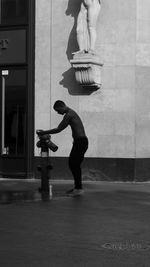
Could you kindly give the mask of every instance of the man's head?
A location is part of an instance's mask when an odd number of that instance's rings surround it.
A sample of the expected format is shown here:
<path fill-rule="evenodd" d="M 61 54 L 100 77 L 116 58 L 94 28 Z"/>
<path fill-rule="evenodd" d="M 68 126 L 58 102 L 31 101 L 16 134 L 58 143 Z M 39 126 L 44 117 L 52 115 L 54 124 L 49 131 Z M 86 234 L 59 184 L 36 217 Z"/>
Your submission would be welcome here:
<path fill-rule="evenodd" d="M 54 104 L 53 109 L 54 107 L 54 109 L 58 114 L 62 114 L 62 115 L 66 113 L 67 109 L 67 108 L 66 104 L 62 101 L 61 100 L 57 100 Z"/>

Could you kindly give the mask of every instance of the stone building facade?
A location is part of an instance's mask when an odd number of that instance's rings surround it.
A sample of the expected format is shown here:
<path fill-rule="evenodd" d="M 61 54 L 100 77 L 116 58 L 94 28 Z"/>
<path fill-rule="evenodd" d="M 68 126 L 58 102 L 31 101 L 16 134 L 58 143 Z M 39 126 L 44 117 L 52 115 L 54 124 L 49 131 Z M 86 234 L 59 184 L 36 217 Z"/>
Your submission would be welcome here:
<path fill-rule="evenodd" d="M 37 176 L 36 167 L 39 160 L 39 151 L 36 145 L 36 129 L 49 129 L 55 127 L 63 118 L 53 111 L 53 104 L 57 99 L 61 99 L 69 106 L 76 110 L 83 120 L 89 141 L 89 146 L 83 166 L 83 179 L 98 180 L 116 180 L 145 181 L 149 180 L 150 170 L 150 143 L 149 139 L 150 131 L 150 77 L 149 73 L 150 69 L 150 5 L 149 0 L 114 0 L 101 0 L 101 11 L 98 19 L 97 28 L 96 52 L 104 64 L 101 71 L 101 88 L 95 91 L 89 91 L 76 83 L 74 71 L 70 63 L 74 52 L 78 50 L 78 46 L 76 36 L 76 28 L 77 18 L 80 8 L 81 0 L 35 0 L 35 25 L 34 30 L 35 36 L 32 34 L 31 38 L 35 37 L 32 45 L 35 49 L 33 69 L 32 87 L 34 98 L 34 103 L 31 103 L 34 126 L 31 130 L 31 135 L 34 140 L 32 146 L 33 154 L 29 155 L 32 160 L 29 176 Z M 53 167 L 52 178 L 57 179 L 70 179 L 70 174 L 67 164 L 67 160 L 72 144 L 72 139 L 69 128 L 60 133 L 52 136 L 52 140 L 57 144 L 59 148 L 57 152 L 50 154 Z"/>
<path fill-rule="evenodd" d="M 37 1 L 36 6 L 36 32 L 35 75 L 35 128 L 42 128 L 46 129 L 56 126 L 59 122 L 61 118 L 53 111 L 52 107 L 55 100 L 61 99 L 78 112 L 84 123 L 89 140 L 89 149 L 86 155 L 86 159 L 83 165 L 84 177 L 89 179 L 124 180 L 149 180 L 149 170 L 150 144 L 149 140 L 150 128 L 150 110 L 149 112 L 150 94 L 149 88 L 150 80 L 149 76 L 150 64 L 150 20 L 149 16 L 150 4 L 148 0 L 129 0 L 125 1 L 121 0 L 114 1 L 106 0 L 101 2 L 101 11 L 97 25 L 97 32 L 96 51 L 104 64 L 102 70 L 102 84 L 101 89 L 93 92 L 86 91 L 76 83 L 74 76 L 74 71 L 70 64 L 70 60 L 73 52 L 78 50 L 76 38 L 76 23 L 81 1 L 77 0 L 48 1 Z M 65 166 L 64 159 L 69 153 L 72 141 L 69 128 L 63 132 L 53 137 L 53 140 L 59 145 L 59 150 L 53 156 L 58 158 L 54 160 L 55 170 L 58 166 L 61 166 L 58 174 L 54 169 L 54 176 L 60 176 L 64 166 L 65 171 L 64 176 L 68 175 Z M 57 165 L 58 160 L 63 163 Z M 37 150 L 35 147 L 35 153 L 37 156 Z"/>

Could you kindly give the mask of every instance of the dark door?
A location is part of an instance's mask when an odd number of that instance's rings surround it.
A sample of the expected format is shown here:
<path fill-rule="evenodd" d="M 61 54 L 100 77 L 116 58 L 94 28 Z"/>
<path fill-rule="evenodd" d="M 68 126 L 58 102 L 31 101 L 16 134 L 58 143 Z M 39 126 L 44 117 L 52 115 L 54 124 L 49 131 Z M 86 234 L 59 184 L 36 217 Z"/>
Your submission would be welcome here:
<path fill-rule="evenodd" d="M 27 72 L 25 68 L 0 68 L 1 82 L 1 141 L 1 163 L 2 175 L 9 177 L 16 176 L 16 174 L 20 176 L 25 176 L 26 170 L 26 153 L 27 135 L 26 131 L 27 127 Z"/>
<path fill-rule="evenodd" d="M 0 0 L 0 176 L 5 177 L 16 177 L 20 178 L 22 177 L 31 178 L 33 174 L 33 159 L 34 143 L 33 139 L 34 133 L 34 44 L 35 20 L 34 22 L 35 14 L 35 0 Z"/>

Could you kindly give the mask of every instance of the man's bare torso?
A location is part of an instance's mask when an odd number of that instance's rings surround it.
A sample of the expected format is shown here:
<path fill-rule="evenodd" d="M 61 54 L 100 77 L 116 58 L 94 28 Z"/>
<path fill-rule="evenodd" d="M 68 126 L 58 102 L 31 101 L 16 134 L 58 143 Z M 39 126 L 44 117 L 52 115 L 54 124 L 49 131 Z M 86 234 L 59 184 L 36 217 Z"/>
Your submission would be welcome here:
<path fill-rule="evenodd" d="M 75 139 L 79 138 L 84 137 L 86 136 L 83 124 L 80 118 L 76 112 L 69 108 L 67 113 L 65 114 L 64 119 L 68 120 L 68 125 L 70 125 L 72 131 L 72 135 L 74 139 Z"/>

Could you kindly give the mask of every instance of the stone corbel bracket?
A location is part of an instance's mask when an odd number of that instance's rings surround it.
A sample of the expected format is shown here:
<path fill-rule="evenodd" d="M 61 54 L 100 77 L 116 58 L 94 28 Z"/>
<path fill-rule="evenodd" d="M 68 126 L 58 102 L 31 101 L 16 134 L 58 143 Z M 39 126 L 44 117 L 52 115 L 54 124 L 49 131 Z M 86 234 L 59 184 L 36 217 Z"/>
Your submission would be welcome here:
<path fill-rule="evenodd" d="M 104 63 L 101 63 L 98 57 L 94 55 L 87 53 L 78 55 L 75 55 L 74 57 L 70 62 L 75 71 L 75 76 L 77 83 L 81 85 L 84 89 L 95 90 L 96 90 L 100 89 L 101 85 L 101 71 L 103 64 Z"/>

